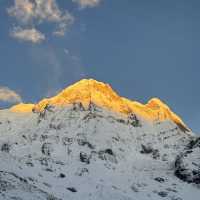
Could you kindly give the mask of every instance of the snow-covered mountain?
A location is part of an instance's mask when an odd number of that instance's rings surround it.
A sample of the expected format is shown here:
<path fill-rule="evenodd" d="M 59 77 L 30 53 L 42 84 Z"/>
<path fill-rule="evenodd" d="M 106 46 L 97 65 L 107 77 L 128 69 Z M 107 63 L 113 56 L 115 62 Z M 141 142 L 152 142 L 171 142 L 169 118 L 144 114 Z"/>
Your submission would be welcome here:
<path fill-rule="evenodd" d="M 176 114 L 172 112 L 170 108 L 160 100 L 156 98 L 152 99 L 145 105 L 119 96 L 109 85 L 91 79 L 81 81 L 67 88 L 54 97 L 48 99 L 44 99 L 36 104 L 19 104 L 7 110 L 0 110 L 0 199 L 31 200 L 39 199 L 54 200 L 60 199 L 65 200 L 144 200 L 150 199 L 155 200 L 161 199 L 178 200 L 199 199 L 200 191 L 200 141 Z"/>

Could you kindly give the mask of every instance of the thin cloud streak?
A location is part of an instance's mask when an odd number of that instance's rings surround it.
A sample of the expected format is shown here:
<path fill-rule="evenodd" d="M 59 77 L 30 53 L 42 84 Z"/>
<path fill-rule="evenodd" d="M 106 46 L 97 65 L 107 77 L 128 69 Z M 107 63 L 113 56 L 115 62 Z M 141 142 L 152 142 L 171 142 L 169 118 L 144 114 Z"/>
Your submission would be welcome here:
<path fill-rule="evenodd" d="M 76 3 L 81 7 L 79 8 L 83 9 L 89 7 L 91 8 L 96 6 L 100 4 L 101 0 L 71 0 Z"/>

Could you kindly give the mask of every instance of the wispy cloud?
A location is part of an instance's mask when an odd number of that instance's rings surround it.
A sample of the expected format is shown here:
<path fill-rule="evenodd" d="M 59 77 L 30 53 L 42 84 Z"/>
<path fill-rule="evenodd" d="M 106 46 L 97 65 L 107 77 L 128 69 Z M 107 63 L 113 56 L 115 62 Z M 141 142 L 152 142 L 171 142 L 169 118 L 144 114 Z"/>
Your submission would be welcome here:
<path fill-rule="evenodd" d="M 74 20 L 74 18 L 67 10 L 63 11 L 60 9 L 58 5 L 56 0 L 14 0 L 14 5 L 7 9 L 9 15 L 16 18 L 16 19 L 20 26 L 24 27 L 22 28 L 27 30 L 29 26 L 34 27 L 46 22 L 55 24 L 55 28 L 53 31 L 53 35 L 62 36 L 64 36 L 68 26 L 72 24 Z M 31 40 L 26 40 L 29 41 L 33 41 Z"/>
<path fill-rule="evenodd" d="M 44 39 L 45 41 L 45 35 L 39 31 L 34 28 L 30 29 L 23 29 L 20 27 L 16 27 L 10 32 L 12 33 L 10 33 L 12 37 L 22 41 L 28 41 L 34 43 L 41 43 Z"/>
<path fill-rule="evenodd" d="M 64 36 L 66 31 L 71 24 L 73 24 L 74 20 L 74 17 L 67 11 L 66 11 L 62 18 L 62 20 L 61 18 L 58 24 L 57 23 L 57 27 L 56 29 L 53 33 L 54 35 L 59 36 Z"/>
<path fill-rule="evenodd" d="M 31 1 L 27 0 L 14 0 L 14 5 L 11 7 L 7 9 L 9 15 L 17 18 L 17 19 L 20 23 L 24 23 L 25 24 L 31 21 L 34 15 L 34 5 Z"/>
<path fill-rule="evenodd" d="M 22 100 L 21 96 L 14 91 L 10 89 L 7 87 L 0 87 L 0 101 L 11 103 L 17 103 L 22 102 Z"/>
<path fill-rule="evenodd" d="M 78 4 L 79 4 L 80 8 L 83 8 L 81 9 L 88 7 L 94 7 L 98 5 L 99 5 L 99 3 L 103 0 L 71 0 L 74 2 Z"/>

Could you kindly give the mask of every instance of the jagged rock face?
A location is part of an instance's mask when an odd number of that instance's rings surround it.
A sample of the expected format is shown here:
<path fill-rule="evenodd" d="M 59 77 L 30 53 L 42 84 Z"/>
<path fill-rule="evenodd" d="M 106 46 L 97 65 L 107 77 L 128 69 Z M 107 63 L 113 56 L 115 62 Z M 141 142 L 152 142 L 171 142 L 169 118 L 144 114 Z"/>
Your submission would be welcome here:
<path fill-rule="evenodd" d="M 3 190 L 0 194 L 0 199 L 10 199 L 14 196 L 19 199 L 26 200 L 38 199 L 85 200 L 114 200 L 118 199 L 125 200 L 159 200 L 164 198 L 167 200 L 187 200 L 192 192 L 194 200 L 199 200 L 200 190 L 194 186 L 181 181 L 174 175 L 174 160 L 186 147 L 193 133 L 185 133 L 172 121 L 163 121 L 152 124 L 136 115 L 125 116 L 92 104 L 86 109 L 79 103 L 75 103 L 63 108 L 54 106 L 47 107 L 39 113 L 15 113 L 8 111 L 0 111 L 0 153 L 0 178 Z"/>
<path fill-rule="evenodd" d="M 135 113 L 140 117 L 145 119 L 151 122 L 160 121 L 170 120 L 176 123 L 182 131 L 190 131 L 181 119 L 174 113 L 170 109 L 167 105 L 163 103 L 160 99 L 156 98 L 151 99 L 146 105 L 141 104 L 141 103 L 129 100 L 125 98 L 121 97 L 107 84 L 102 83 L 92 79 L 84 79 L 72 85 L 65 89 L 57 95 L 51 98 L 42 100 L 38 103 L 34 105 L 35 104 L 20 104 L 15 106 L 11 108 L 11 111 L 16 112 L 29 112 L 33 110 L 35 112 L 42 112 L 47 105 L 64 107 L 71 104 L 76 103 L 82 103 L 83 107 L 87 109 L 91 103 L 114 112 L 126 115 L 130 115 L 131 113 Z"/>
<path fill-rule="evenodd" d="M 187 182 L 190 183 L 200 184 L 200 138 L 198 138 L 190 141 L 190 142 L 187 146 L 186 150 L 178 156 L 175 162 L 175 175 L 182 180 Z"/>

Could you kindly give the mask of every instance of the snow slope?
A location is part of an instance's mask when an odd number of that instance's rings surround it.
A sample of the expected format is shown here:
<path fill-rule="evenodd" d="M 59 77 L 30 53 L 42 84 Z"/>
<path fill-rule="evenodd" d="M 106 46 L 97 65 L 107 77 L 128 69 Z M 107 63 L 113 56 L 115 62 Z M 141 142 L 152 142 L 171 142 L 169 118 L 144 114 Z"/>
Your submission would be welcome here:
<path fill-rule="evenodd" d="M 178 156 L 187 149 L 188 143 L 195 138 L 194 134 L 190 131 L 185 131 L 174 121 L 170 119 L 149 121 L 138 113 L 135 115 L 125 115 L 95 104 L 91 101 L 88 107 L 84 107 L 79 102 L 73 102 L 64 106 L 48 105 L 38 112 L 14 112 L 11 110 L 4 110 L 0 111 L 0 199 L 5 200 L 10 199 L 27 200 L 42 199 L 51 200 L 55 199 L 70 200 L 155 200 L 163 199 L 170 200 L 178 200 L 199 199 L 200 191 L 198 184 L 184 182 L 184 181 L 175 176 L 175 162 Z"/>

